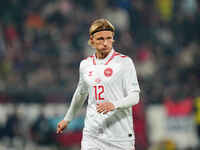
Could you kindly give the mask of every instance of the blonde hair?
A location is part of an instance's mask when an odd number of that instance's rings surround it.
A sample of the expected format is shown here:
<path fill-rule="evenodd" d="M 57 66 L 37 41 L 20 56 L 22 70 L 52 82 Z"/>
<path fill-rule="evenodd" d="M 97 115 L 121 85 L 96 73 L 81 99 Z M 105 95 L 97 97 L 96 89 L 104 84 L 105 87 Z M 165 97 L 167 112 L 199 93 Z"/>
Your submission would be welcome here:
<path fill-rule="evenodd" d="M 92 36 L 97 32 L 104 31 L 109 31 L 113 32 L 113 35 L 115 31 L 115 27 L 106 19 L 98 19 L 93 22 L 92 23 L 89 29 L 89 35 Z M 91 47 L 92 45 L 90 39 L 89 38 L 88 43 Z"/>

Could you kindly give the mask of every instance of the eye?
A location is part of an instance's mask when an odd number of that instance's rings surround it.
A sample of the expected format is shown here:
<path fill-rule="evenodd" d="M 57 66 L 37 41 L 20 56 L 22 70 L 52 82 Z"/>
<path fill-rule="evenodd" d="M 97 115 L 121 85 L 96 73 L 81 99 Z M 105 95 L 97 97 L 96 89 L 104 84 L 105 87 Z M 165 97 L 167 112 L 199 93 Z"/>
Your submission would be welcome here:
<path fill-rule="evenodd" d="M 112 39 L 112 37 L 108 37 L 105 39 L 110 40 Z"/>
<path fill-rule="evenodd" d="M 97 38 L 98 41 L 101 41 L 105 39 L 102 37 Z"/>

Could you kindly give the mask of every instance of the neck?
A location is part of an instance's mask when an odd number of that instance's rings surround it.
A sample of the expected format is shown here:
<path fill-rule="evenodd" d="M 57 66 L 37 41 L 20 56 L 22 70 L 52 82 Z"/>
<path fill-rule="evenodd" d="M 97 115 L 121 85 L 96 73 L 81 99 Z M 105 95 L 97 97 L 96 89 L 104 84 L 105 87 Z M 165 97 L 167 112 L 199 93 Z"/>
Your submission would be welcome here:
<path fill-rule="evenodd" d="M 97 59 L 102 59 L 106 58 L 111 51 L 110 49 L 110 51 L 102 52 L 96 51 L 96 53 L 95 54 Z"/>

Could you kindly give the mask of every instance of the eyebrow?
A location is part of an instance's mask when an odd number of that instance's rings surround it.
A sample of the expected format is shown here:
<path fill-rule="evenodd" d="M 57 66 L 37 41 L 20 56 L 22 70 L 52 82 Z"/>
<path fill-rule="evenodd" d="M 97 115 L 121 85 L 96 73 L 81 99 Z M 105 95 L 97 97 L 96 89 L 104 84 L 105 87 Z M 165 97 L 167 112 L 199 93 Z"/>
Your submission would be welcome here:
<path fill-rule="evenodd" d="M 105 38 L 103 37 L 98 37 L 97 40 L 101 40 L 108 39 L 112 39 L 112 37 L 110 36 L 106 37 Z"/>

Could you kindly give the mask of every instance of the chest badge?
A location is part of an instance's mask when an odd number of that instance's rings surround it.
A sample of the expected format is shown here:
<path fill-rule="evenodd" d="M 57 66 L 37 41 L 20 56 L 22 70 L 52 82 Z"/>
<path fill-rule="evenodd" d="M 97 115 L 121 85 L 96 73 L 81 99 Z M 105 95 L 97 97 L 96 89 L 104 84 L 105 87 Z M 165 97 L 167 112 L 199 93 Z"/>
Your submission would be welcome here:
<path fill-rule="evenodd" d="M 111 76 L 113 72 L 112 68 L 107 68 L 104 70 L 104 74 L 106 77 L 110 77 Z"/>

